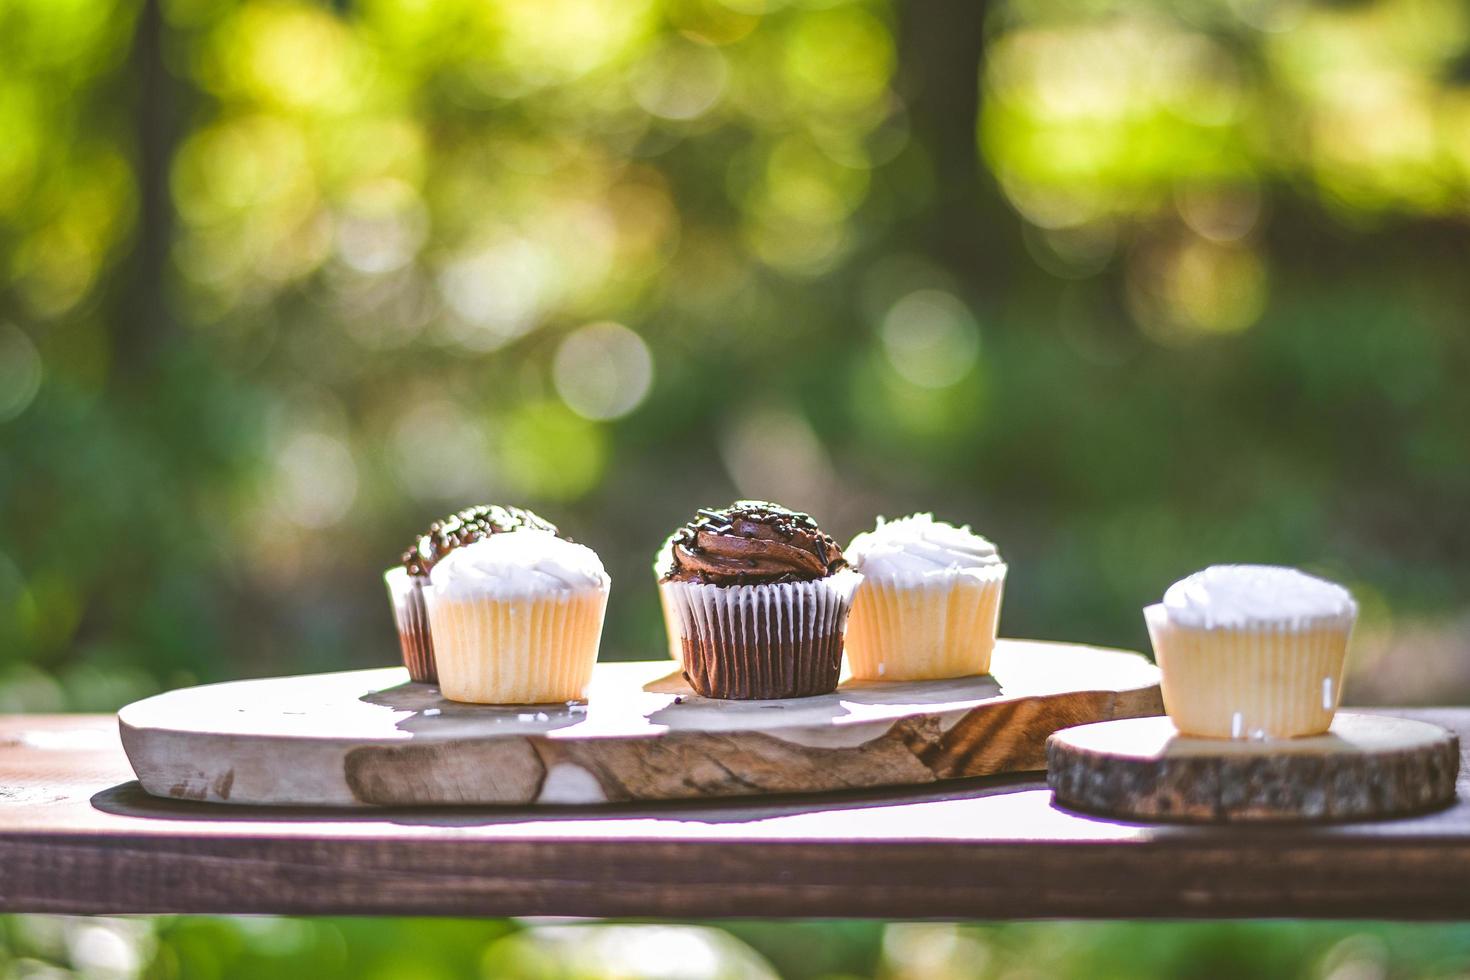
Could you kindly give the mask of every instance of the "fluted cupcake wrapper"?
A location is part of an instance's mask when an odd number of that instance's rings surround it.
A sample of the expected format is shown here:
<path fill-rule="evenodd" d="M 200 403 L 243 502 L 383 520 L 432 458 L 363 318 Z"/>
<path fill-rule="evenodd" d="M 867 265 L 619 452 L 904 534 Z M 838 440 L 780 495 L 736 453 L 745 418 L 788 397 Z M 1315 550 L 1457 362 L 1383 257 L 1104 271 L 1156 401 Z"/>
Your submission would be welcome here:
<path fill-rule="evenodd" d="M 424 590 L 435 646 L 440 691 L 448 700 L 492 704 L 533 704 L 575 701 L 585 698 L 597 657 L 608 594 L 607 587 L 551 592 L 534 596 L 498 598 L 486 596 L 451 599 L 437 596 L 432 586 Z"/>
<path fill-rule="evenodd" d="M 659 586 L 674 614 L 669 624 L 678 631 L 685 677 L 695 691 L 703 697 L 744 700 L 794 698 L 832 692 L 836 687 L 841 665 L 844 631 L 855 577 L 848 571 L 822 579 L 804 582 L 727 586 L 673 581 Z"/>
<path fill-rule="evenodd" d="M 1347 647 L 1353 624 L 1352 618 L 1334 617 L 1243 628 L 1222 627 L 1194 628 L 1170 622 L 1161 604 L 1145 608 L 1145 616 L 1161 675 L 1161 687 L 1166 712 L 1182 734 L 1218 738 L 1283 738 L 1323 734 L 1329 729 L 1340 699 Z"/>
<path fill-rule="evenodd" d="M 677 663 L 682 663 L 682 639 L 679 621 L 679 612 L 669 597 L 668 592 L 660 586 L 658 593 L 666 630 L 670 658 Z"/>
<path fill-rule="evenodd" d="M 434 650 L 423 592 L 423 580 L 411 574 L 401 566 L 389 570 L 384 577 L 392 603 L 399 637 L 403 663 L 408 670 L 411 680 L 422 683 L 436 683 L 437 677 Z"/>
<path fill-rule="evenodd" d="M 960 677 L 988 673 L 995 643 L 1006 572 L 1004 563 L 982 569 L 952 570 L 884 579 L 865 577 L 855 591 L 846 636 L 846 654 L 854 680 L 921 680 Z"/>

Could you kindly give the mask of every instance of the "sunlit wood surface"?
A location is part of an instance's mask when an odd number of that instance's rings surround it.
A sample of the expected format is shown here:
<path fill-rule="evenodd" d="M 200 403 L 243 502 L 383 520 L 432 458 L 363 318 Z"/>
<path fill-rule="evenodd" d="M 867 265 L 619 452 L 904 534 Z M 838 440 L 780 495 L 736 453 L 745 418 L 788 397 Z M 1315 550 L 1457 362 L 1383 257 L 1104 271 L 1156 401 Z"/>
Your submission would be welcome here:
<path fill-rule="evenodd" d="M 430 685 L 409 683 L 402 667 L 241 681 L 171 691 L 128 706 L 119 715 L 124 744 L 143 787 L 155 796 L 235 804 L 306 805 L 585 804 L 798 793 L 933 783 L 940 780 L 1042 770 L 1046 738 L 1056 730 L 1097 721 L 1162 714 L 1157 669 L 1140 654 L 1074 644 L 1002 639 L 996 646 L 991 675 L 911 682 L 846 682 L 833 694 L 777 701 L 706 700 L 693 694 L 670 660 L 598 664 L 586 704 L 499 707 L 448 702 Z"/>
<path fill-rule="evenodd" d="M 153 799 L 134 782 L 110 716 L 17 716 L 0 719 L 0 907 L 14 911 L 348 913 L 707 917 L 720 916 L 1040 917 L 1261 916 L 1461 917 L 1470 912 L 1470 813 L 1463 774 L 1460 801 L 1444 811 L 1404 820 L 1316 828 L 1146 826 L 1059 811 L 1037 777 L 959 781 L 932 788 L 742 801 L 489 809 L 277 810 Z M 1470 709 L 1402 711 L 1455 729 L 1470 730 Z"/>

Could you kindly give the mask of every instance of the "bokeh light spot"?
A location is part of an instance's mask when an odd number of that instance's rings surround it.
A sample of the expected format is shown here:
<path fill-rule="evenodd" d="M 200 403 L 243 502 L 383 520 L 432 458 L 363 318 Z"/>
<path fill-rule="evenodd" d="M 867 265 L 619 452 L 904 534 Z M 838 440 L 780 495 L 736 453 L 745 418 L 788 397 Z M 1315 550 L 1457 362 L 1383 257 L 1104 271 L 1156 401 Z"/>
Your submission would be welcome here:
<path fill-rule="evenodd" d="M 953 924 L 931 923 L 894 923 L 885 926 L 882 943 L 883 961 L 887 974 L 897 980 L 926 977 L 983 976 L 992 957 L 989 947 L 976 935 Z"/>
<path fill-rule="evenodd" d="M 721 455 L 741 495 L 750 498 L 789 501 L 798 506 L 813 506 L 825 499 L 837 482 L 827 451 L 806 418 L 792 407 L 764 406 L 741 414 L 723 435 L 720 445 Z"/>
<path fill-rule="evenodd" d="M 1204 126 L 1223 126 L 1233 121 L 1239 111 L 1241 100 L 1241 71 L 1233 57 L 1219 44 L 1202 35 L 1194 33 L 1173 33 L 1163 38 L 1153 49 L 1150 91 L 1161 93 L 1169 110 L 1185 120 Z"/>
<path fill-rule="evenodd" d="M 246 95 L 285 107 L 301 109 L 342 108 L 361 91 L 364 67 L 352 33 L 329 12 L 302 5 L 279 3 L 258 3 L 243 5 L 232 18 L 226 20 L 203 64 L 205 75 L 219 90 Z"/>
<path fill-rule="evenodd" d="M 633 411 L 647 395 L 653 378 L 653 360 L 647 345 L 637 333 L 618 323 L 604 322 L 586 325 L 568 335 L 559 346 L 553 362 L 553 377 L 558 393 L 570 408 L 583 417 L 595 420 L 608 420 L 621 417 Z"/>
<path fill-rule="evenodd" d="M 884 451 L 909 456 L 954 458 L 954 452 L 984 426 L 987 412 L 985 376 L 979 364 L 960 383 L 938 388 L 915 384 L 896 372 L 882 349 L 874 349 L 869 357 L 858 361 L 850 379 L 850 402 L 853 413 L 875 442 L 884 444 Z"/>
<path fill-rule="evenodd" d="M 778 974 L 755 950 L 725 931 L 698 925 L 538 925 L 495 942 L 487 949 L 483 966 L 487 977 L 522 973 L 526 963 L 539 964 L 547 976 L 638 978 L 642 980 L 776 980 Z"/>
<path fill-rule="evenodd" d="M 304 431 L 291 436 L 278 456 L 275 500 L 288 519 L 303 527 L 317 529 L 331 526 L 346 516 L 357 494 L 358 484 L 357 470 L 348 447 L 342 440 L 322 432 Z"/>
<path fill-rule="evenodd" d="M 349 267 L 366 274 L 379 274 L 401 268 L 414 257 L 427 235 L 427 218 L 414 188 L 400 180 L 387 179 L 367 183 L 355 189 L 337 216 L 335 225 L 337 253 Z"/>
<path fill-rule="evenodd" d="M 769 153 L 761 186 L 761 196 L 753 203 L 791 220 L 819 223 L 833 223 L 845 219 L 866 196 L 869 185 L 868 170 L 838 164 L 812 144 L 801 138 L 787 138 L 777 143 Z"/>
<path fill-rule="evenodd" d="M 390 440 L 392 457 L 399 480 L 415 497 L 425 500 L 479 499 L 489 494 L 491 475 L 490 446 L 485 434 L 473 419 L 448 400 L 439 399 L 419 403 L 401 416 L 393 428 Z"/>
<path fill-rule="evenodd" d="M 691 120 L 703 115 L 717 103 L 725 88 L 728 72 L 725 58 L 714 48 L 682 40 L 668 42 L 647 56 L 634 71 L 630 80 L 631 91 L 639 105 L 653 115 L 672 120 Z"/>
<path fill-rule="evenodd" d="M 832 110 L 856 110 L 875 100 L 884 92 L 893 68 L 894 55 L 893 42 L 888 30 L 876 17 L 859 7 L 849 6 L 807 13 L 795 26 L 787 43 L 786 68 L 792 96 Z"/>
<path fill-rule="evenodd" d="M 890 364 L 900 376 L 918 386 L 929 388 L 942 388 L 955 384 L 967 375 L 976 361 L 979 348 L 979 332 L 975 320 L 964 304 L 952 294 L 940 290 L 924 289 L 909 294 L 892 305 L 880 328 L 883 347 Z"/>
<path fill-rule="evenodd" d="M 71 962 L 80 974 L 100 980 L 121 980 L 141 975 L 156 944 L 152 928 L 146 921 L 130 919 L 98 918 L 67 923 L 66 940 Z"/>
<path fill-rule="evenodd" d="M 42 383 L 43 369 L 40 354 L 27 335 L 12 325 L 0 323 L 0 423 L 19 416 L 31 403 L 37 394 Z"/>
<path fill-rule="evenodd" d="M 531 330 L 540 318 L 553 273 L 551 260 L 540 248 L 525 239 L 515 239 L 454 260 L 441 271 L 439 285 L 445 300 L 461 319 L 449 327 L 453 339 L 464 348 L 479 351 L 493 350 Z"/>
<path fill-rule="evenodd" d="M 1182 220 L 1197 234 L 1216 242 L 1235 242 L 1247 237 L 1256 228 L 1261 216 L 1263 205 L 1260 189 L 1252 182 L 1239 182 L 1235 184 L 1215 187 L 1186 186 L 1176 190 L 1175 203 Z"/>
<path fill-rule="evenodd" d="M 649 26 L 651 5 L 643 0 L 610 3 L 605 0 L 543 0 L 535 3 L 510 3 L 497 5 L 492 9 L 504 33 L 504 46 L 500 55 L 521 74 L 524 81 L 539 85 L 574 78 L 607 64 L 625 53 L 643 38 Z"/>
<path fill-rule="evenodd" d="M 1129 271 L 1128 298 L 1130 309 L 1145 333 L 1163 344 L 1185 343 L 1207 335 L 1236 333 L 1250 327 L 1263 313 L 1267 295 L 1267 269 L 1260 256 L 1250 248 L 1191 237 L 1179 242 L 1153 244 L 1134 255 Z"/>
<path fill-rule="evenodd" d="M 543 401 L 524 405 L 513 412 L 499 428 L 501 469 L 507 483 L 515 490 L 529 498 L 538 497 L 555 500 L 571 500 L 581 497 L 594 488 L 602 477 L 607 461 L 606 437 L 601 427 L 579 416 L 557 402 Z"/>

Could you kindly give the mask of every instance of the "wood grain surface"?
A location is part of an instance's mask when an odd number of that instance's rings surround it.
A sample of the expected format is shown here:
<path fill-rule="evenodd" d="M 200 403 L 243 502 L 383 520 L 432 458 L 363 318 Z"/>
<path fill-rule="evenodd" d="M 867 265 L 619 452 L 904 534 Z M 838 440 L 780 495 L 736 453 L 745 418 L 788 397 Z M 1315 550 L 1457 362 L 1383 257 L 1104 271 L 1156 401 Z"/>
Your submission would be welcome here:
<path fill-rule="evenodd" d="M 641 916 L 681 918 L 724 916 L 787 917 L 840 916 L 977 918 L 1302 916 L 1419 919 L 1470 916 L 1470 811 L 1462 769 L 1459 801 L 1443 810 L 1402 820 L 1307 827 L 1151 825 L 1086 816 L 1055 807 L 1043 781 L 1032 776 L 961 780 L 922 787 L 786 797 L 585 807 L 392 809 L 298 809 L 227 807 L 150 797 L 134 782 L 110 716 L 0 717 L 0 907 L 8 911 Z M 1470 710 L 1396 711 L 1466 733 Z"/>
<path fill-rule="evenodd" d="M 1339 712 L 1327 734 L 1314 737 L 1268 740 L 1225 740 L 1181 736 L 1167 717 L 1139 718 L 1086 725 L 1058 732 L 1047 741 L 1048 781 L 1061 805 L 1127 819 L 1203 822 L 1263 822 L 1355 820 L 1390 817 L 1443 806 L 1453 800 L 1460 762 L 1460 742 L 1453 732 L 1423 721 L 1380 715 Z"/>
<path fill-rule="evenodd" d="M 758 795 L 932 783 L 940 780 L 1042 769 L 1045 738 L 1059 728 L 1108 719 L 1156 715 L 1162 710 L 1157 669 L 1139 654 L 1070 644 L 1001 640 L 995 649 L 992 675 L 922 682 L 848 682 L 829 695 L 777 701 L 726 701 L 698 698 L 672 671 L 672 661 L 599 664 L 586 704 L 499 707 L 448 702 L 432 686 L 408 683 L 401 668 L 235 682 L 173 691 L 130 705 L 119 713 L 123 742 L 144 789 L 157 796 L 237 804 L 371 806 L 577 804 Z"/>

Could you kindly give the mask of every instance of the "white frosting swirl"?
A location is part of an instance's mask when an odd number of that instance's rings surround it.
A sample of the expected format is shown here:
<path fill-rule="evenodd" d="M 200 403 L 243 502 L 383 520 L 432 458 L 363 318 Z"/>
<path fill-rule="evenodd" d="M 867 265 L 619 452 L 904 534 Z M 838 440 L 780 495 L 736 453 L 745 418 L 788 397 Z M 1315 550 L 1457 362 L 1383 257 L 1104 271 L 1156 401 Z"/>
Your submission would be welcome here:
<path fill-rule="evenodd" d="M 926 512 L 887 522 L 881 518 L 873 531 L 857 534 L 844 553 L 851 565 L 866 577 L 883 578 L 911 577 L 946 572 L 956 572 L 993 574 L 1004 570 L 1005 566 L 992 543 L 969 529 L 936 520 Z"/>
<path fill-rule="evenodd" d="M 673 555 L 674 540 L 678 532 L 676 531 L 667 537 L 656 554 L 653 565 L 654 574 L 657 579 L 661 580 L 672 571 L 674 562 Z"/>
<path fill-rule="evenodd" d="M 437 598 L 464 599 L 479 596 L 502 598 L 527 597 L 542 593 L 604 588 L 609 587 L 610 579 L 596 553 L 586 546 L 567 541 L 547 531 L 536 529 L 521 529 L 513 532 L 490 535 L 452 550 L 434 565 L 429 576 L 431 586 Z"/>
<path fill-rule="evenodd" d="M 1205 569 L 1177 582 L 1166 591 L 1162 604 L 1163 612 L 1171 623 L 1188 628 L 1244 628 L 1268 625 L 1308 625 L 1325 620 L 1351 623 L 1357 616 L 1357 606 L 1348 590 L 1340 585 L 1287 567 L 1259 565 L 1217 565 Z"/>

